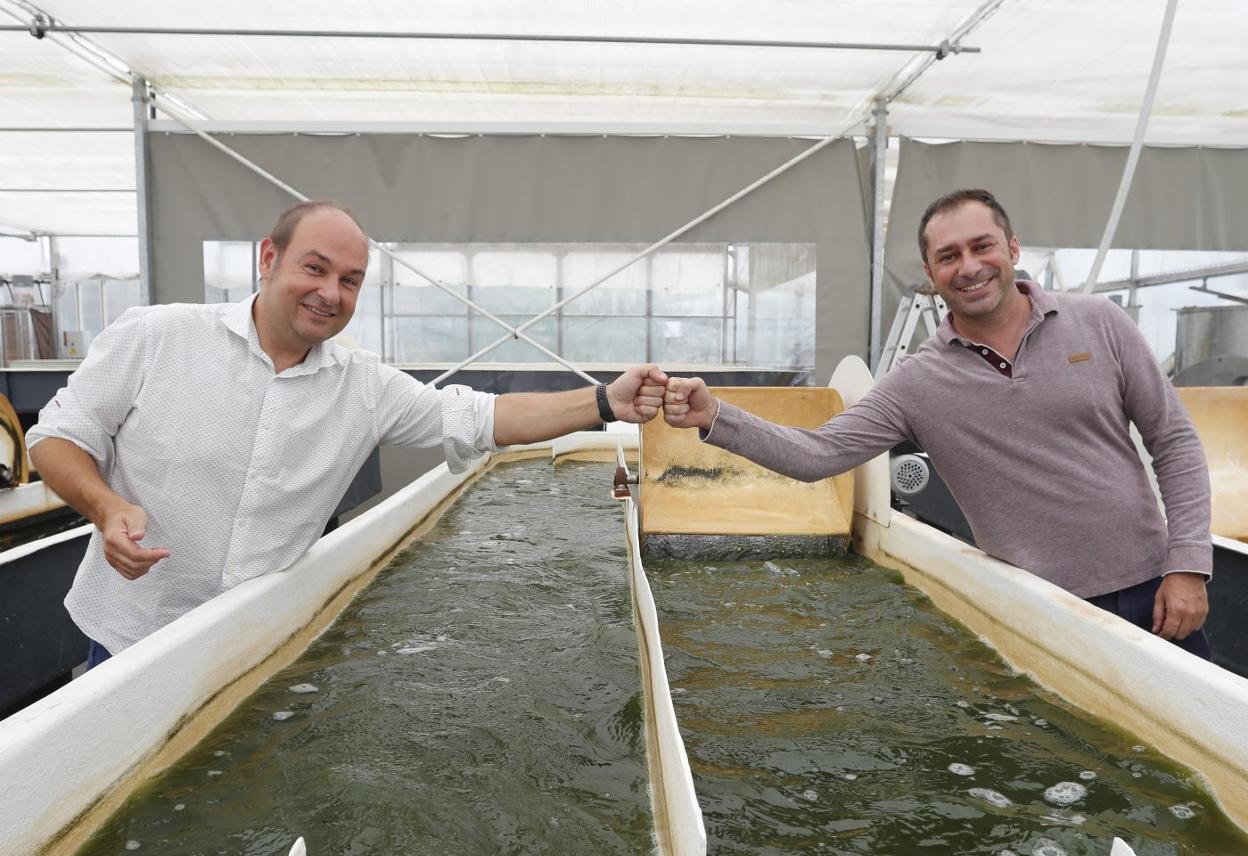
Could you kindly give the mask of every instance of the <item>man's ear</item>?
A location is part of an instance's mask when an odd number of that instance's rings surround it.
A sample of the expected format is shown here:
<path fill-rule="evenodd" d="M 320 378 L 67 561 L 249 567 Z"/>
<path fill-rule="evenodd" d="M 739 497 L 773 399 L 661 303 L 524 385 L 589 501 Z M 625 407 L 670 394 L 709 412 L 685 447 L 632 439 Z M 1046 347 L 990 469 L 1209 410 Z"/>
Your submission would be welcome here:
<path fill-rule="evenodd" d="M 270 238 L 266 237 L 261 243 L 258 258 L 258 270 L 261 280 L 267 281 L 270 276 L 277 265 L 279 255 L 275 246 Z"/>

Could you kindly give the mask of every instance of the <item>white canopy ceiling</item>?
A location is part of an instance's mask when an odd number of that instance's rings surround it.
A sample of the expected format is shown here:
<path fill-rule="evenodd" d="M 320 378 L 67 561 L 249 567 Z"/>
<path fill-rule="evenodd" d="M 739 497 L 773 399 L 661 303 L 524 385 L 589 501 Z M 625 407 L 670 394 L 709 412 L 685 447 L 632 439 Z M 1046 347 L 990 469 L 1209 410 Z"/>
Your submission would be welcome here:
<path fill-rule="evenodd" d="M 889 105 L 890 133 L 916 137 L 1130 142 L 1166 6 L 1164 0 L 641 0 L 624 4 L 582 0 L 427 0 L 421 3 L 229 0 L 206 4 L 174 0 L 118 0 L 104 5 L 60 0 L 0 0 L 0 25 L 28 25 L 38 10 L 61 26 L 540 35 L 667 39 L 936 45 L 971 26 L 960 45 L 982 49 L 931 62 L 931 52 L 714 45 L 297 36 L 86 33 L 82 37 L 196 111 L 215 129 L 260 129 L 825 135 L 863 129 L 872 102 L 920 69 L 923 73 Z M 134 142 L 132 133 L 28 130 L 132 127 L 131 88 L 108 74 L 108 64 L 63 33 L 0 32 L 0 227 L 58 233 L 134 234 Z M 1248 4 L 1240 0 L 1181 0 L 1147 139 L 1149 143 L 1248 146 L 1248 106 L 1244 54 L 1248 38 Z"/>

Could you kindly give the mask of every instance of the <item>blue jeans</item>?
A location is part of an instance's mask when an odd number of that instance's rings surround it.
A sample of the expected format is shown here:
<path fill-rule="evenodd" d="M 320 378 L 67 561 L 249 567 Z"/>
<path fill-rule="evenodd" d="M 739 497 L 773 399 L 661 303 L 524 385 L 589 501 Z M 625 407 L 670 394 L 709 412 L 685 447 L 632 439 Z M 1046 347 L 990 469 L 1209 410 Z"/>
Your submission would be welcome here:
<path fill-rule="evenodd" d="M 1156 593 L 1163 579 L 1159 577 L 1118 591 L 1085 599 L 1090 603 L 1115 614 L 1151 633 L 1153 621 L 1153 611 Z M 1212 660 L 1212 651 L 1208 637 L 1203 628 L 1188 635 L 1185 639 L 1172 641 L 1181 648 L 1206 660 Z"/>
<path fill-rule="evenodd" d="M 97 642 L 89 639 L 90 643 L 87 662 L 87 669 L 88 671 L 111 657 L 110 652 Z"/>

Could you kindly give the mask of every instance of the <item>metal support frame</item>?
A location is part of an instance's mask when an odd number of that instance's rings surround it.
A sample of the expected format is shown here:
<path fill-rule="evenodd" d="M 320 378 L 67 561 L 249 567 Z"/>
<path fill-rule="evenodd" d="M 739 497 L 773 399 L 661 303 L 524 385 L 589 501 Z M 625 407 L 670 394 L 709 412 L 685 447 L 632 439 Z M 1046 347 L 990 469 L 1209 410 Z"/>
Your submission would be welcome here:
<path fill-rule="evenodd" d="M 1137 120 L 1135 132 L 1120 181 L 1097 253 L 1081 291 L 1090 294 L 1094 289 L 1110 245 L 1116 232 L 1132 182 L 1152 110 L 1170 37 L 1177 4 L 1177 0 L 1167 0 L 1152 66 L 1143 101 Z"/>
<path fill-rule="evenodd" d="M 334 39 L 525 42 L 548 43 L 627 44 L 718 47 L 724 46 L 840 50 L 927 52 L 939 59 L 958 53 L 979 53 L 981 49 L 944 41 L 936 45 L 893 43 L 832 42 L 783 40 L 688 38 L 653 36 L 613 36 L 529 33 L 408 31 L 346 30 L 271 30 L 236 28 L 195 28 L 71 25 L 37 18 L 28 25 L 0 25 L 0 32 L 24 32 L 41 39 L 50 34 L 74 34 L 208 36 L 274 38 L 279 37 Z"/>
<path fill-rule="evenodd" d="M 873 371 L 879 366 L 881 354 L 883 285 L 884 277 L 884 243 L 886 237 L 884 207 L 885 164 L 888 141 L 887 120 L 887 102 L 883 97 L 875 99 L 873 107 L 874 128 L 871 139 L 872 193 L 872 249 L 870 307 L 869 364 Z"/>
<path fill-rule="evenodd" d="M 147 306 L 153 303 L 152 275 L 154 268 L 150 176 L 150 151 L 147 128 L 149 117 L 149 106 L 152 95 L 148 82 L 140 77 L 132 82 L 132 97 L 134 124 L 137 233 L 140 280 L 140 298 L 142 305 Z"/>
<path fill-rule="evenodd" d="M 601 278 L 566 297 L 524 323 L 514 327 L 471 300 L 461 296 L 371 239 L 371 246 L 509 332 L 431 381 L 434 386 L 509 340 L 520 338 L 591 383 L 597 380 L 529 336 L 524 331 L 643 258 L 647 257 L 745 196 L 830 145 L 864 122 L 863 110 L 855 108 L 842 128 L 818 141 L 783 164 L 646 248 Z M 49 16 L 40 12 L 26 29 L 38 38 L 50 37 L 116 79 L 123 79 L 124 68 L 136 93 L 136 136 L 139 132 L 139 86 L 148 101 L 156 96 L 158 91 L 108 51 L 88 41 L 82 34 L 89 32 L 157 33 L 157 28 L 84 28 L 55 23 Z M 745 41 L 594 37 L 505 34 L 390 33 L 287 31 L 287 35 L 395 38 L 442 38 L 544 41 L 633 42 L 652 44 L 747 44 Z M 962 47 L 961 39 L 1005 0 L 988 0 L 938 45 L 887 45 L 882 47 L 926 54 L 926 60 L 913 72 L 906 74 L 913 60 L 893 78 L 902 82 L 890 91 L 884 103 L 901 94 L 930 64 L 956 52 L 978 52 L 978 48 Z M 155 106 L 191 132 L 253 172 L 303 202 L 309 198 L 205 132 L 197 123 L 207 117 L 188 118 L 186 114 L 199 112 L 172 96 L 165 96 Z M 758 41 L 748 44 L 790 47 L 879 49 L 879 45 L 801 42 L 786 43 Z M 96 57 L 86 57 L 55 37 L 64 32 L 79 48 L 87 44 Z M 140 244 L 150 249 L 149 220 L 140 220 Z M 150 213 L 143 201 L 149 195 L 141 189 L 140 217 Z M 223 35 L 247 35 L 247 30 L 219 31 Z M 146 163 L 137 160 L 143 170 L 143 188 L 146 183 Z M 278 35 L 272 32 L 254 31 L 254 35 Z M 143 111 L 142 127 L 146 128 L 147 114 Z M 0 31 L 16 28 L 0 25 Z"/>
<path fill-rule="evenodd" d="M 1093 293 L 1102 293 L 1134 288 L 1141 288 L 1165 285 L 1200 279 L 1204 280 L 1248 273 L 1248 259 L 1239 261 L 1137 277 L 1132 279 L 1113 280 L 1097 283 L 1093 289 Z"/>
<path fill-rule="evenodd" d="M 1200 286 L 1189 286 L 1190 290 L 1200 293 L 1205 294 L 1229 301 L 1248 305 L 1248 297 L 1218 291 L 1207 288 L 1207 279 L 1205 279 Z"/>

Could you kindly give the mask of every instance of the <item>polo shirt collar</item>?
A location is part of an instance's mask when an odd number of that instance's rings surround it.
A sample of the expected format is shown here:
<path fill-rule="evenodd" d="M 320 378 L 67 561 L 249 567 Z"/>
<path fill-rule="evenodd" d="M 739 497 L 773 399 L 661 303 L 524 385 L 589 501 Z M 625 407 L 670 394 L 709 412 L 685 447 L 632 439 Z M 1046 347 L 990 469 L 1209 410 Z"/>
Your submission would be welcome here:
<path fill-rule="evenodd" d="M 271 361 L 261 347 L 253 316 L 253 306 L 259 293 L 251 295 L 241 302 L 231 305 L 223 314 L 223 324 L 231 332 L 247 341 L 251 352 L 271 365 Z M 314 373 L 323 368 L 332 366 L 340 362 L 338 350 L 330 341 L 319 343 L 311 348 L 302 362 L 283 373 L 294 376 Z"/>
<path fill-rule="evenodd" d="M 1051 313 L 1058 312 L 1058 303 L 1053 294 L 1044 290 L 1039 284 L 1029 280 L 1020 279 L 1015 281 L 1015 285 L 1021 293 L 1025 294 L 1029 298 L 1031 305 L 1031 315 L 1032 323 L 1037 323 Z M 961 343 L 965 341 L 953 326 L 952 312 L 948 312 L 941 321 L 936 334 L 938 339 L 944 344 Z"/>

